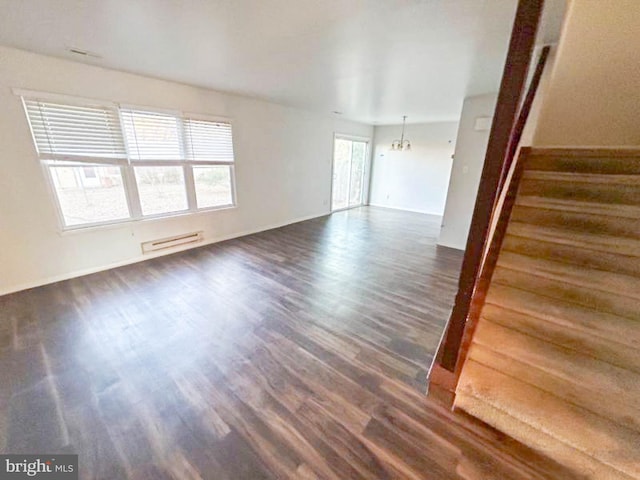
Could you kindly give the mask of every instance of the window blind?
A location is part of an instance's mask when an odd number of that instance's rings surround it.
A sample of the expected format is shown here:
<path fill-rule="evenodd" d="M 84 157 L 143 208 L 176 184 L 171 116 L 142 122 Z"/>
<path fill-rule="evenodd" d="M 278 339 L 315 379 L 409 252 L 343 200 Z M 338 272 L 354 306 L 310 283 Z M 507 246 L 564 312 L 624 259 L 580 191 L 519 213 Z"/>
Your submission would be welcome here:
<path fill-rule="evenodd" d="M 179 117 L 167 114 L 146 111 L 127 109 L 122 109 L 121 113 L 129 154 L 129 158 L 133 161 L 154 161 L 171 160 L 175 161 L 184 160 L 181 130 Z"/>
<path fill-rule="evenodd" d="M 196 119 L 178 112 L 156 111 L 92 100 L 73 99 L 60 96 L 26 92 L 21 95 L 39 158 L 44 165 L 58 204 L 63 228 L 77 228 L 126 220 L 235 206 L 234 156 L 231 124 L 225 121 Z"/>
<path fill-rule="evenodd" d="M 40 158 L 44 160 L 69 159 L 79 161 L 96 161 L 100 158 L 107 161 L 127 158 L 117 107 L 83 106 L 68 105 L 33 99 L 24 99 L 25 108 L 28 116 L 34 140 Z"/>
<path fill-rule="evenodd" d="M 187 155 L 190 160 L 203 161 L 233 162 L 234 158 L 231 123 L 217 122 L 191 119 L 187 118 L 184 121 Z"/>

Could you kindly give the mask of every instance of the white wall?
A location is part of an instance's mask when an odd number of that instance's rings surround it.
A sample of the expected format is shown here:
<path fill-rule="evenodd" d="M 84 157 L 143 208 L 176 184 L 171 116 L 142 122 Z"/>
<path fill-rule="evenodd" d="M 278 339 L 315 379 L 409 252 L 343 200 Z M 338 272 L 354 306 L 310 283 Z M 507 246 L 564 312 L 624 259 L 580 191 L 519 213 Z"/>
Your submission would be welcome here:
<path fill-rule="evenodd" d="M 401 136 L 401 125 L 376 127 L 374 137 L 374 153 L 369 204 L 373 205 L 439 215 L 443 215 L 452 163 L 452 157 L 458 122 L 440 122 L 438 123 L 414 124 L 406 126 L 405 137 L 411 140 L 412 150 L 400 152 L 390 150 L 391 142 Z"/>
<path fill-rule="evenodd" d="M 533 144 L 539 146 L 636 146 L 640 144 L 640 123 L 637 118 L 640 107 L 640 91 L 638 87 L 640 64 L 637 45 L 640 22 L 640 0 L 574 0 L 570 4 L 566 17 L 556 59 L 542 105 Z"/>
<path fill-rule="evenodd" d="M 372 137 L 373 127 L 337 120 L 332 117 L 251 99 L 81 64 L 0 46 L 0 200 L 0 294 L 141 259 L 140 242 L 203 229 L 206 242 L 227 238 L 329 213 L 329 206 L 333 136 L 334 132 Z M 53 201 L 48 191 L 34 148 L 19 98 L 12 94 L 11 87 L 114 101 L 136 105 L 226 116 L 233 120 L 236 160 L 237 208 L 193 215 L 137 222 L 70 233 L 60 233 Z"/>
<path fill-rule="evenodd" d="M 478 96 L 468 97 L 464 102 L 457 137 L 453 165 L 441 230 L 438 244 L 458 249 L 465 249 L 484 161 L 490 130 L 477 131 L 473 128 L 477 117 L 493 117 L 497 97 L 497 93 Z"/>

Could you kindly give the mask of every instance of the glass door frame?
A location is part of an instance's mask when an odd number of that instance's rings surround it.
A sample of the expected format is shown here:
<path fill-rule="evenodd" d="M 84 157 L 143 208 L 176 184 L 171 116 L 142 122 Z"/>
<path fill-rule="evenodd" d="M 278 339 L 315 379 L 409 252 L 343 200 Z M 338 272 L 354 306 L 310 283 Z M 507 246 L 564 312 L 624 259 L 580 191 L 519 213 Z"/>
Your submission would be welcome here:
<path fill-rule="evenodd" d="M 331 161 L 330 196 L 329 204 L 331 214 L 332 213 L 346 210 L 363 206 L 368 204 L 368 200 L 370 184 L 371 162 L 371 138 L 346 134 L 334 133 Z M 349 191 L 347 194 L 347 206 L 333 210 L 333 197 L 335 166 L 335 145 L 337 139 L 347 140 L 353 142 L 360 142 L 366 144 L 364 166 L 362 176 L 362 193 L 360 203 L 353 205 L 349 205 L 351 182 L 351 165 L 349 171 Z"/>

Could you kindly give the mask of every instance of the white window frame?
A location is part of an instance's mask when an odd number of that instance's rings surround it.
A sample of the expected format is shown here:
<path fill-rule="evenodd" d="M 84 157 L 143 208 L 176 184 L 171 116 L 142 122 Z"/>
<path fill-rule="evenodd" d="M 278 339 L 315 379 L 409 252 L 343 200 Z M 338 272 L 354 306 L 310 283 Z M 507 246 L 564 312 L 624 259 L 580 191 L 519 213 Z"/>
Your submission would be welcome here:
<path fill-rule="evenodd" d="M 111 159 L 108 163 L 98 157 L 88 157 L 51 155 L 51 159 L 41 158 L 38 153 L 37 158 L 43 172 L 49 192 L 54 203 L 59 227 L 62 232 L 69 232 L 101 227 L 115 226 L 134 222 L 149 221 L 237 208 L 235 164 L 235 143 L 232 132 L 232 142 L 234 142 L 234 160 L 230 162 L 192 160 L 185 158 L 181 160 L 153 160 Z M 51 160 L 76 167 L 80 164 L 99 167 L 108 166 L 118 167 L 120 171 L 129 214 L 129 218 L 71 225 L 67 226 L 51 171 Z M 134 167 L 163 167 L 180 166 L 183 170 L 187 209 L 157 214 L 143 215 Z M 96 106 L 116 108 L 120 117 L 123 138 L 128 153 L 129 148 L 122 118 L 122 110 L 130 109 L 175 116 L 181 123 L 187 119 L 226 123 L 230 124 L 233 132 L 233 123 L 231 118 L 227 117 L 142 106 L 57 94 L 13 88 L 13 93 L 21 98 L 27 121 L 31 131 L 31 126 L 24 99 L 34 99 L 81 106 Z M 231 204 L 198 208 L 193 170 L 193 166 L 225 166 L 229 168 L 230 174 Z M 182 127 L 179 132 L 184 135 L 185 131 Z M 32 143 L 37 150 L 34 138 Z"/>

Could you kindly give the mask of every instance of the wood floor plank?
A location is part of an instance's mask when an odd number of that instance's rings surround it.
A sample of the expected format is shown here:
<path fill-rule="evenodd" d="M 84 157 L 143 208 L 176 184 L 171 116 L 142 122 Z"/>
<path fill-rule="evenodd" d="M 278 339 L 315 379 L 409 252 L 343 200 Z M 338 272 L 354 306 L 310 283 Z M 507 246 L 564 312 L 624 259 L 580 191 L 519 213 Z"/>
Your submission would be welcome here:
<path fill-rule="evenodd" d="M 525 479 L 571 479 L 571 472 L 492 430 L 425 402 L 424 379 L 453 301 L 462 252 L 435 246 L 440 223 L 431 216 L 374 208 L 362 208 L 2 297 L 0 301 L 0 451 L 8 453 L 50 452 L 78 453 L 82 479 L 213 479 L 220 480 L 323 479 L 469 479 L 478 478 Z"/>

